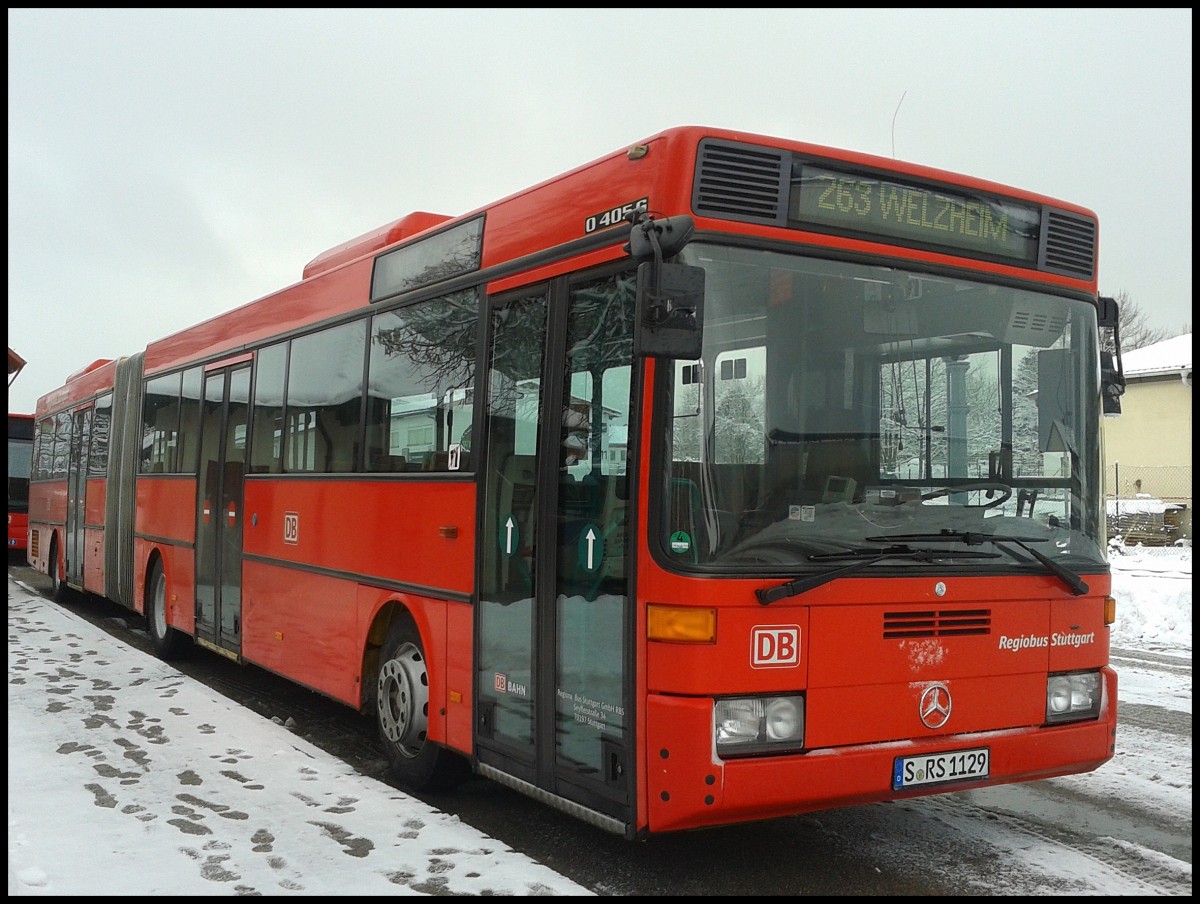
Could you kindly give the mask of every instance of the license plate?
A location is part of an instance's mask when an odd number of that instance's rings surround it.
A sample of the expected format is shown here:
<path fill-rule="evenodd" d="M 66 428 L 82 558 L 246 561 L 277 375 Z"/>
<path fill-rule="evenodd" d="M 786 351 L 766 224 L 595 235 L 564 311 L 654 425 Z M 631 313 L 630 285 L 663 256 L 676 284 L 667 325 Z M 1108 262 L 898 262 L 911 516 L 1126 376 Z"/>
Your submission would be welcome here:
<path fill-rule="evenodd" d="M 925 785 L 972 780 L 989 777 L 989 748 L 978 748 L 958 751 L 895 758 L 893 773 L 893 790 L 901 790 Z"/>

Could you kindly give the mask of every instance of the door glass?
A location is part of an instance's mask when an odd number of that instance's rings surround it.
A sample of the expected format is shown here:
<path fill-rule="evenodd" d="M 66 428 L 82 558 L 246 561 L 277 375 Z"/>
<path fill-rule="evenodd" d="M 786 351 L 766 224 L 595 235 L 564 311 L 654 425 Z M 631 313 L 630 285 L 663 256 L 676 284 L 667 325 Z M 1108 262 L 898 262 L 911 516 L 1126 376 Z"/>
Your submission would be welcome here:
<path fill-rule="evenodd" d="M 243 479 L 247 456 L 247 419 L 250 378 L 249 366 L 211 374 L 206 378 L 202 414 L 201 447 L 199 480 L 200 498 L 196 553 L 196 636 L 235 651 L 240 643 Z"/>
<path fill-rule="evenodd" d="M 526 746 L 533 744 L 535 679 L 533 665 L 536 652 L 534 628 L 536 565 L 534 538 L 538 511 L 537 472 L 537 439 L 542 390 L 541 381 L 546 322 L 546 299 L 543 293 L 517 299 L 494 310 L 485 428 L 489 451 L 484 490 L 485 496 L 480 555 L 478 689 L 482 734 Z"/>
<path fill-rule="evenodd" d="M 555 619 L 556 631 L 556 761 L 576 772 L 616 783 L 623 771 L 618 767 L 627 738 L 624 691 L 626 672 L 625 640 L 629 604 L 626 557 L 626 528 L 629 493 L 627 461 L 631 403 L 632 327 L 634 320 L 634 282 L 629 273 L 574 286 L 570 298 L 560 451 Z"/>
<path fill-rule="evenodd" d="M 241 606 L 241 568 L 243 523 L 243 480 L 247 458 L 247 421 L 250 380 L 250 367 L 243 367 L 230 373 L 227 411 L 224 442 L 221 495 L 223 500 L 221 529 L 222 535 L 220 565 L 222 589 L 220 603 L 221 614 L 220 625 L 221 642 L 223 646 L 235 645 L 240 642 Z"/>
<path fill-rule="evenodd" d="M 220 517 L 220 496 L 221 422 L 224 385 L 224 373 L 217 373 L 206 377 L 201 416 L 201 450 L 198 481 L 200 490 L 199 515 L 196 537 L 196 636 L 211 640 L 215 637 L 217 564 Z"/>
<path fill-rule="evenodd" d="M 69 581 L 82 585 L 84 565 L 84 535 L 87 467 L 86 456 L 89 443 L 92 420 L 91 408 L 75 412 L 70 444 L 70 456 L 68 484 L 68 509 L 66 570 Z"/>

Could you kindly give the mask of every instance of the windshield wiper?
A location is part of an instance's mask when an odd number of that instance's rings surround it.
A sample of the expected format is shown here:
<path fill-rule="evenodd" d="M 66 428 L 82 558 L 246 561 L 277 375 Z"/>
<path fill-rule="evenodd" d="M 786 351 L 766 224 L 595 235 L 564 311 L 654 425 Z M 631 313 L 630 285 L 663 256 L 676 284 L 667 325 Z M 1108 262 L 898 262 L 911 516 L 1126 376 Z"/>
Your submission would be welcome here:
<path fill-rule="evenodd" d="M 998 545 L 1005 543 L 1012 543 L 1031 555 L 1062 581 L 1074 595 L 1082 595 L 1089 591 L 1088 585 L 1078 576 L 1065 567 L 1027 544 L 1047 541 L 1046 537 L 1028 537 L 990 534 L 942 529 L 938 534 L 915 534 L 865 537 L 868 542 L 961 542 L 969 546 L 982 544 L 988 542 Z M 1013 555 L 1012 551 L 1005 549 L 1009 554 Z"/>
<path fill-rule="evenodd" d="M 775 587 L 756 590 L 756 595 L 761 605 L 768 605 L 773 602 L 801 594 L 824 584 L 865 569 L 878 562 L 889 559 L 898 559 L 928 562 L 954 558 L 998 558 L 998 554 L 949 550 L 919 549 L 900 545 L 879 549 L 862 548 L 839 552 L 810 555 L 808 561 L 825 562 L 850 560 L 852 564 L 816 575 L 795 579 Z"/>

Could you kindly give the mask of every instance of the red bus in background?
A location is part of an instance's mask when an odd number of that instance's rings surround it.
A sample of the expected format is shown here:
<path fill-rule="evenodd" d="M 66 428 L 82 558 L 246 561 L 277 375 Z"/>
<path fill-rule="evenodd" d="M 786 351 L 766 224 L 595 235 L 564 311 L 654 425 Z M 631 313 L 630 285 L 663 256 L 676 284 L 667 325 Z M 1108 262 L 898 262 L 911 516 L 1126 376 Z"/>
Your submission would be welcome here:
<path fill-rule="evenodd" d="M 17 555 L 23 562 L 26 551 L 30 473 L 31 469 L 34 420 L 33 415 L 9 413 L 8 418 L 8 550 L 10 559 Z"/>
<path fill-rule="evenodd" d="M 58 586 L 99 593 L 145 615 L 156 651 L 167 658 L 197 647 L 270 670 L 371 715 L 396 776 L 413 787 L 450 786 L 474 771 L 626 837 L 1092 771 L 1114 755 L 1117 697 L 1108 639 L 1114 612 L 1104 534 L 1099 417 L 1118 406 L 1120 360 L 1101 353 L 1100 330 L 1117 322 L 1114 302 L 1097 295 L 1098 222 L 1091 210 L 1020 189 L 890 159 L 735 131 L 689 127 L 668 130 L 461 217 L 416 212 L 316 257 L 296 284 L 167 337 L 128 357 L 91 364 L 38 402 L 29 560 Z"/>

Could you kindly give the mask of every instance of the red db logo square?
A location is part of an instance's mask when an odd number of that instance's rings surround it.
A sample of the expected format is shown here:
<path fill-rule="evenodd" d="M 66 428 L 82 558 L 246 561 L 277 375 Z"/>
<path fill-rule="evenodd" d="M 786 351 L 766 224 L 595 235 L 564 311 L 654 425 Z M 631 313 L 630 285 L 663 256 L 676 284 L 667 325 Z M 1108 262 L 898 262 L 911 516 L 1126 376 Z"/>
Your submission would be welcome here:
<path fill-rule="evenodd" d="M 283 524 L 283 539 L 286 544 L 298 544 L 299 522 L 299 515 L 295 512 L 285 512 Z"/>
<path fill-rule="evenodd" d="M 751 664 L 753 668 L 782 668 L 798 666 L 800 659 L 800 629 L 798 625 L 772 625 L 770 626 L 757 626 L 752 629 L 752 647 Z"/>

